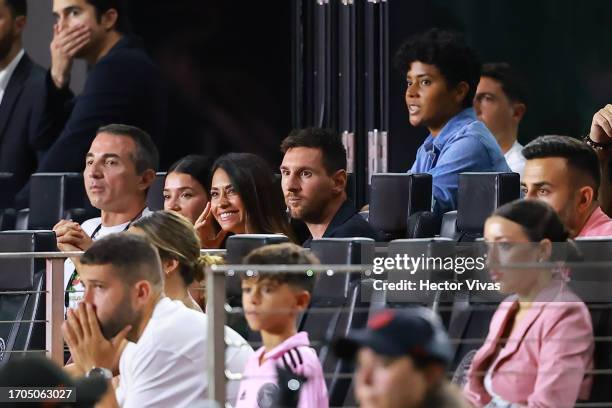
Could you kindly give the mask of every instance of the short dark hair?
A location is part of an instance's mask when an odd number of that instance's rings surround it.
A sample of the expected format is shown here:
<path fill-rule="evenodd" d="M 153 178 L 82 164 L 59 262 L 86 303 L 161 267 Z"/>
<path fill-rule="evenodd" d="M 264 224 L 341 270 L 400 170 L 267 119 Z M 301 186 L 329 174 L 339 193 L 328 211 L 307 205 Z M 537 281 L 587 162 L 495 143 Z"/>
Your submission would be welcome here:
<path fill-rule="evenodd" d="M 491 216 L 498 216 L 507 219 L 520 225 L 531 242 L 538 242 L 544 239 L 548 239 L 552 242 L 565 242 L 569 237 L 569 233 L 555 210 L 549 205 L 543 201 L 535 199 L 519 199 L 503 205 L 496 209 Z"/>
<path fill-rule="evenodd" d="M 527 103 L 528 94 L 527 85 L 523 77 L 506 62 L 502 62 L 498 63 L 490 63 L 484 64 L 482 68 L 481 77 L 485 77 L 490 78 L 500 83 L 503 91 L 509 100 L 513 102 Z"/>
<path fill-rule="evenodd" d="M 116 9 L 118 16 L 115 27 L 116 31 L 123 34 L 127 34 L 131 32 L 131 26 L 128 15 L 128 4 L 126 0 L 85 0 L 86 2 L 94 7 L 96 12 L 96 17 L 99 23 L 101 20 L 101 15 L 111 9 Z"/>
<path fill-rule="evenodd" d="M 434 28 L 424 33 L 418 34 L 410 38 L 400 47 L 395 56 L 395 66 L 403 76 L 408 72 L 412 63 L 416 61 L 435 66 L 446 80 L 448 86 L 454 87 L 461 82 L 466 82 L 469 86 L 469 91 L 462 104 L 465 108 L 470 107 L 472 103 L 480 77 L 481 65 L 475 51 L 466 44 L 462 36 L 457 33 Z"/>
<path fill-rule="evenodd" d="M 93 242 L 92 246 L 88 249 L 80 259 L 81 265 L 111 265 L 116 268 L 121 270 L 121 278 L 126 284 L 131 285 L 141 280 L 145 280 L 151 283 L 155 288 L 163 288 L 163 279 L 160 259 L 157 250 L 145 237 L 134 234 L 124 233 L 117 233 L 108 235 Z"/>
<path fill-rule="evenodd" d="M 316 256 L 311 253 L 306 249 L 291 243 L 283 243 L 279 244 L 268 245 L 251 251 L 243 260 L 243 264 L 266 265 L 311 265 L 320 263 Z M 267 279 L 297 287 L 304 290 L 312 292 L 316 279 L 316 275 L 308 275 L 305 270 L 304 273 L 291 273 L 258 271 L 256 277 L 258 280 Z M 241 279 L 249 279 L 245 274 L 241 274 Z"/>
<path fill-rule="evenodd" d="M 547 239 L 554 243 L 562 243 L 565 245 L 553 245 L 549 261 L 557 262 L 555 261 L 577 262 L 582 260 L 582 256 L 578 248 L 570 238 L 570 234 L 556 211 L 544 201 L 536 199 L 519 199 L 505 204 L 494 211 L 491 217 L 496 216 L 504 218 L 520 225 L 530 242 L 539 242 L 544 239 Z"/>
<path fill-rule="evenodd" d="M 566 159 L 568 166 L 580 172 L 590 178 L 594 192 L 594 199 L 597 199 L 598 191 L 601 178 L 599 162 L 597 155 L 593 149 L 585 143 L 569 136 L 550 135 L 547 135 L 536 138 L 522 149 L 522 154 L 527 160 L 558 157 Z"/>
<path fill-rule="evenodd" d="M 27 4 L 27 0 L 5 0 L 5 5 L 9 8 L 11 12 L 13 17 L 22 16 L 27 16 L 28 9 Z"/>
<path fill-rule="evenodd" d="M 341 169 L 346 170 L 347 166 L 346 150 L 343 144 L 339 134 L 329 129 L 316 128 L 312 127 L 303 129 L 294 129 L 281 143 L 281 151 L 284 155 L 289 149 L 298 147 L 317 148 L 321 150 L 323 159 L 323 164 L 328 174 L 332 174 Z"/>
<path fill-rule="evenodd" d="M 134 126 L 119 124 L 111 124 L 99 128 L 96 134 L 105 133 L 117 136 L 121 136 L 128 137 L 133 140 L 136 146 L 135 155 L 132 157 L 137 173 L 140 174 L 149 169 L 156 171 L 159 165 L 159 153 L 155 144 L 148 133 L 141 129 Z"/>
<path fill-rule="evenodd" d="M 213 161 L 210 157 L 203 155 L 189 155 L 180 159 L 171 165 L 167 172 L 168 174 L 173 172 L 187 174 L 189 175 L 199 182 L 210 198 L 210 186 L 212 174 L 211 172 Z"/>

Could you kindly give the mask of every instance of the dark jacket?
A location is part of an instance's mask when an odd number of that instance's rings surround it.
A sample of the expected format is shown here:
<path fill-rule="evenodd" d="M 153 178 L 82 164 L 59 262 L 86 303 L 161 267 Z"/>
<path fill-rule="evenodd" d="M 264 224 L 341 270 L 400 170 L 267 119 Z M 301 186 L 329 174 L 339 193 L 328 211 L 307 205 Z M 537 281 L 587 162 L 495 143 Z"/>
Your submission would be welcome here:
<path fill-rule="evenodd" d="M 13 173 L 13 184 L 11 189 L 2 193 L 12 196 L 23 187 L 37 166 L 38 158 L 49 145 L 38 137 L 38 128 L 40 112 L 36 111 L 35 102 L 40 99 L 42 83 L 45 75 L 45 70 L 30 59 L 28 55 L 24 54 L 14 71 L 7 85 L 4 96 L 0 105 L 0 172 Z"/>
<path fill-rule="evenodd" d="M 82 93 L 75 98 L 69 88 L 58 90 L 55 86 L 48 71 L 45 80 L 44 93 L 41 98 L 41 119 L 38 138 L 44 141 L 56 141 L 45 155 L 37 170 L 39 172 L 81 172 L 84 167 L 85 157 L 99 127 L 113 123 L 132 125 L 141 128 L 149 133 L 158 147 L 162 145 L 167 131 L 168 92 L 167 87 L 158 68 L 139 45 L 137 40 L 130 36 L 124 36 L 108 53 L 90 69 Z M 19 198 L 22 203 L 27 196 L 27 191 L 23 191 Z"/>
<path fill-rule="evenodd" d="M 371 238 L 377 241 L 382 241 L 383 237 L 381 233 L 376 231 L 358 212 L 350 200 L 346 200 L 340 207 L 332 219 L 325 232 L 322 238 L 345 238 L 360 237 Z M 309 237 L 303 244 L 304 247 L 309 247 L 313 237 Z"/>

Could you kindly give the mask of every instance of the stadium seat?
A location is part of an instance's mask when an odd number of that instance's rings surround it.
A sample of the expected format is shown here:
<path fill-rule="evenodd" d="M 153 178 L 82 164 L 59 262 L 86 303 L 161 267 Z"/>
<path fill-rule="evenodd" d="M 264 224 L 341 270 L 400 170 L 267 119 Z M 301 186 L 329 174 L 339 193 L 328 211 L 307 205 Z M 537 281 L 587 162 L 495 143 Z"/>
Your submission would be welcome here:
<path fill-rule="evenodd" d="M 373 279 L 366 279 L 358 281 L 352 281 L 347 301 L 338 317 L 336 327 L 328 326 L 329 331 L 319 355 L 323 367 L 323 371 L 332 376 L 327 381 L 329 400 L 329 406 L 346 406 L 346 400 L 352 397 L 349 393 L 353 379 L 345 377 L 355 372 L 354 362 L 346 359 L 339 359 L 330 351 L 330 340 L 346 336 L 352 331 L 364 328 L 370 316 L 385 307 L 383 291 L 373 291 Z"/>
<path fill-rule="evenodd" d="M 242 264 L 243 259 L 247 254 L 253 250 L 266 245 L 289 242 L 289 238 L 281 234 L 239 234 L 228 237 L 226 244 L 227 253 L 226 254 L 226 264 Z"/>
<path fill-rule="evenodd" d="M 384 173 L 372 175 L 369 214 L 369 223 L 377 230 L 384 231 L 387 241 L 394 239 L 408 238 L 408 218 L 415 213 L 422 211 L 431 211 L 432 178 L 430 174 Z"/>
<path fill-rule="evenodd" d="M 299 325 L 299 330 L 308 332 L 312 345 L 318 350 L 320 359 L 325 373 L 333 373 L 333 377 L 328 380 L 328 391 L 330 398 L 330 406 L 341 406 L 351 381 L 347 379 L 341 378 L 341 374 L 348 374 L 352 372 L 352 364 L 335 358 L 329 347 L 330 342 L 333 338 L 344 335 L 350 330 L 363 327 L 367 322 L 369 299 L 372 295 L 371 290 L 367 291 L 368 299 L 362 296 L 362 283 L 367 282 L 357 279 L 362 275 L 358 272 L 338 273 L 329 276 L 325 273 L 320 274 L 313 290 L 309 309 L 304 315 Z M 364 265 L 371 265 L 375 254 L 375 241 L 367 238 L 325 238 L 312 241 L 311 250 L 323 264 Z"/>
<path fill-rule="evenodd" d="M 453 211 L 450 211 L 443 214 L 441 222 L 440 233 L 440 237 L 443 237 L 455 240 L 459 240 L 459 233 L 457 227 L 457 210 Z"/>
<path fill-rule="evenodd" d="M 455 355 L 451 366 L 453 370 L 459 366 L 466 356 L 478 349 L 484 343 L 491 319 L 499 303 L 507 296 L 498 292 L 489 290 L 481 291 L 469 291 L 464 283 L 461 290 L 455 292 L 450 307 L 450 313 L 448 325 L 449 336 L 455 345 Z M 476 258 L 485 256 L 487 249 L 482 239 L 478 239 L 474 242 L 459 242 L 456 246 L 456 256 Z M 487 268 L 479 269 L 473 268 L 456 275 L 457 282 L 463 283 L 469 280 L 477 280 L 481 282 L 492 282 Z"/>
<path fill-rule="evenodd" d="M 604 370 L 604 373 L 595 374 L 589 403 L 603 404 L 612 402 L 612 376 L 611 372 L 612 368 L 612 275 L 610 269 L 612 262 L 612 238 L 578 238 L 575 242 L 582 255 L 584 266 L 579 263 L 572 264 L 570 275 L 569 285 L 576 294 L 586 303 L 591 315 L 595 339 L 595 352 L 594 356 L 595 370 Z"/>
<path fill-rule="evenodd" d="M 368 238 L 324 238 L 312 240 L 311 249 L 312 253 L 319 259 L 322 264 L 365 265 L 371 265 L 373 261 L 375 250 L 375 241 Z M 342 293 L 343 298 L 347 296 L 350 280 L 357 279 L 360 274 L 337 273 L 332 276 L 321 275 L 313 293 L 313 297 L 319 294 L 326 296 L 326 294 L 335 295 Z"/>
<path fill-rule="evenodd" d="M 413 214 L 408 217 L 406 238 L 432 238 L 438 236 L 441 226 L 441 217 L 430 211 L 420 211 Z"/>
<path fill-rule="evenodd" d="M 155 179 L 148 192 L 146 202 L 148 208 L 153 211 L 163 210 L 164 206 L 163 190 L 165 184 L 166 172 L 158 172 Z"/>
<path fill-rule="evenodd" d="M 37 173 L 32 175 L 31 180 L 30 208 L 27 229 L 34 230 L 50 230 L 61 219 L 70 218 L 77 222 L 82 222 L 87 219 L 99 216 L 99 210 L 92 207 L 86 195 L 82 173 Z"/>
<path fill-rule="evenodd" d="M 15 229 L 17 214 L 19 213 L 13 208 L 6 208 L 0 210 L 0 231 L 13 230 Z"/>
<path fill-rule="evenodd" d="M 440 282 L 454 279 L 454 270 L 443 270 L 440 260 L 455 256 L 455 242 L 449 238 L 437 238 L 407 239 L 394 240 L 389 243 L 388 250 L 388 258 L 394 259 L 408 257 L 421 262 L 417 270 L 406 270 L 402 262 L 401 269 L 392 268 L 379 276 L 386 277 L 388 282 L 397 284 L 406 281 L 414 282 L 418 285 L 422 281 Z M 404 307 L 408 303 L 415 303 L 430 307 L 436 307 L 439 302 L 445 300 L 439 291 L 419 290 L 396 290 L 387 292 L 387 301 Z M 426 260 L 430 261 L 430 265 L 425 265 Z"/>
<path fill-rule="evenodd" d="M 16 217 L 16 211 L 14 207 L 14 197 L 17 192 L 15 188 L 12 173 L 0 173 L 0 190 L 2 193 L 0 196 L 0 230 L 10 230 L 14 229 Z"/>
<path fill-rule="evenodd" d="M 25 208 L 18 211 L 17 211 L 14 230 L 26 230 L 28 229 L 28 225 L 30 209 L 29 208 Z"/>
<path fill-rule="evenodd" d="M 518 173 L 474 173 L 466 172 L 459 175 L 456 223 L 456 231 L 452 230 L 452 215 L 442 221 L 441 236 L 467 242 L 473 241 L 482 236 L 485 221 L 494 210 L 500 206 L 516 199 L 520 198 L 520 177 Z"/>
<path fill-rule="evenodd" d="M 0 172 L 0 190 L 3 193 L 0 197 L 0 210 L 8 208 L 14 208 L 14 198 L 17 192 L 15 186 L 14 187 L 13 175 L 12 173 Z"/>
<path fill-rule="evenodd" d="M 12 351 L 31 350 L 40 350 L 44 354 L 45 346 L 45 300 L 41 293 L 21 293 L 25 291 L 41 292 L 45 290 L 45 259 L 7 259 L 0 262 L 0 292 L 15 292 L 15 294 L 0 294 L 0 320 L 9 323 L 0 323 L 0 367 L 11 358 L 23 354 Z M 54 234 L 50 231 L 5 231 L 0 233 L 0 252 L 29 252 L 56 251 L 56 243 Z M 32 321 L 42 321 L 36 324 Z"/>
<path fill-rule="evenodd" d="M 475 351 L 483 344 L 488 332 L 490 321 L 500 301 L 479 299 L 474 299 L 466 290 L 455 293 L 452 305 L 450 320 L 448 327 L 448 333 L 451 340 L 455 345 L 455 349 L 453 361 L 450 368 L 454 370 L 459 366 L 466 356 Z"/>
<path fill-rule="evenodd" d="M 349 291 L 352 281 L 358 280 L 360 272 L 352 273 L 334 273 L 331 277 L 324 273 L 320 274 L 313 290 L 309 310 L 301 319 L 300 329 L 308 332 L 313 340 L 319 342 L 330 340 L 328 333 L 334 331 L 342 309 L 346 304 L 349 297 Z M 311 251 L 318 257 L 322 264 L 335 264 L 352 265 L 371 264 L 374 256 L 375 241 L 367 238 L 325 238 L 312 241 Z M 329 312 L 322 314 L 315 309 L 325 309 Z M 309 314 L 314 309 L 315 313 Z"/>
<path fill-rule="evenodd" d="M 289 238 L 281 234 L 238 234 L 229 237 L 226 242 L 226 264 L 230 264 L 235 265 L 243 263 L 243 258 L 253 250 L 266 245 L 289 242 Z M 240 275 L 226 276 L 226 295 L 227 303 L 233 307 L 241 307 L 242 303 L 241 296 L 241 288 Z M 238 315 L 234 314 L 228 316 L 228 325 L 238 332 L 250 341 L 260 341 L 259 336 L 249 331 L 243 315 Z"/>
<path fill-rule="evenodd" d="M 266 245 L 289 242 L 289 238 L 281 234 L 239 234 L 228 237 L 226 244 L 226 264 L 242 264 L 245 256 L 253 250 Z M 226 278 L 226 291 L 228 298 L 234 298 L 240 295 L 240 280 L 238 276 Z"/>

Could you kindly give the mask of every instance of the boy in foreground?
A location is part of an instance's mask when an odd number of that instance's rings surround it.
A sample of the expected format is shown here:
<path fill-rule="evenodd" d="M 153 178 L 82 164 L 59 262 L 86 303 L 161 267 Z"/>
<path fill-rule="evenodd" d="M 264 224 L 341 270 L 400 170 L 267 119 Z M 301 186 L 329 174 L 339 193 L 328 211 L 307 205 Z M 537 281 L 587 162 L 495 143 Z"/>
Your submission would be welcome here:
<path fill-rule="evenodd" d="M 279 367 L 306 378 L 301 390 L 298 407 L 303 408 L 328 408 L 328 398 L 322 368 L 315 351 L 310 345 L 308 334 L 304 332 L 297 332 L 297 316 L 308 308 L 315 278 L 302 273 L 275 273 L 260 271 L 254 276 L 242 276 L 242 301 L 246 319 L 251 330 L 260 332 L 264 345 L 255 352 L 247 362 L 238 394 L 237 408 L 261 408 L 275 406 L 280 390 L 277 384 L 277 371 Z M 297 245 L 285 243 L 260 248 L 250 253 L 244 260 L 244 264 L 301 264 L 306 265 L 319 263 L 317 259 Z"/>

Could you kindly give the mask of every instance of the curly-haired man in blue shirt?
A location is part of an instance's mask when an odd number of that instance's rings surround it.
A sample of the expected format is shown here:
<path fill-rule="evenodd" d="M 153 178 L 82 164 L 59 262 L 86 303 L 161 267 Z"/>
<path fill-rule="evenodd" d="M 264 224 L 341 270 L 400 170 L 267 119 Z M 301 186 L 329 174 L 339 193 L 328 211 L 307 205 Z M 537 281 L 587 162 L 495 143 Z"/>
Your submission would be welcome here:
<path fill-rule="evenodd" d="M 482 122 L 478 120 L 472 107 L 472 102 L 480 77 L 481 66 L 474 51 L 466 45 L 462 38 L 457 34 L 436 29 L 432 29 L 425 33 L 414 36 L 401 46 L 395 57 L 396 66 L 406 77 L 407 86 L 405 96 L 410 122 L 414 126 L 424 126 L 431 132 L 418 150 L 415 162 L 410 170 L 413 173 L 430 173 L 433 178 L 433 211 L 438 214 L 457 209 L 458 174 L 464 172 L 511 172 L 494 137 Z"/>

